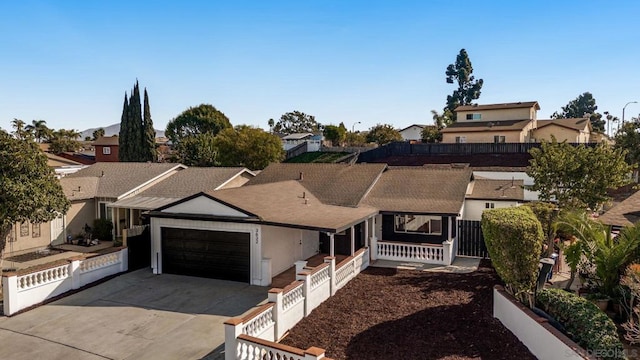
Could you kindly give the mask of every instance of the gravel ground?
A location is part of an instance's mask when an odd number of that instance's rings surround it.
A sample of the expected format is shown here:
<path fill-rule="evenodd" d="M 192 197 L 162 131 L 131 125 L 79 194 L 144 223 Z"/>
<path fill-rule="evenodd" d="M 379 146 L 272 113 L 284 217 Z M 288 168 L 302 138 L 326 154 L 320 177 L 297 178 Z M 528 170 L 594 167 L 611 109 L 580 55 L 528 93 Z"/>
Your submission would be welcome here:
<path fill-rule="evenodd" d="M 492 287 L 501 282 L 488 262 L 483 260 L 477 272 L 466 274 L 449 274 L 370 267 L 351 281 L 333 297 L 327 300 L 294 327 L 281 343 L 305 349 L 313 345 L 325 349 L 328 357 L 336 359 L 421 359 L 536 359 L 525 346 L 497 320 L 492 317 Z"/>

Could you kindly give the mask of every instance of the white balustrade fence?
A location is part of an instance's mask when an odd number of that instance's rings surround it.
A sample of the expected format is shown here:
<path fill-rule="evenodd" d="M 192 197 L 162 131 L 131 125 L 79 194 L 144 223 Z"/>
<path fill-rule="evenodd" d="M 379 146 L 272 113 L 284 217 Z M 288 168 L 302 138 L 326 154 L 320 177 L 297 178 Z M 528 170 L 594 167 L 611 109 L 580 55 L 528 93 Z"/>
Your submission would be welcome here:
<path fill-rule="evenodd" d="M 127 271 L 128 262 L 127 249 L 125 248 L 119 251 L 86 259 L 77 258 L 68 260 L 67 264 L 59 265 L 25 274 L 13 273 L 6 273 L 2 275 L 3 287 L 3 309 L 5 315 L 11 315 L 21 310 L 40 303 L 74 289 L 79 288 L 102 278 L 122 272 Z"/>
<path fill-rule="evenodd" d="M 432 264 L 450 265 L 454 257 L 452 254 L 453 247 L 453 241 L 450 242 L 446 241 L 441 245 L 404 243 L 392 242 L 387 242 L 377 241 L 377 258 L 382 260 L 403 261 L 409 261 Z"/>
<path fill-rule="evenodd" d="M 324 350 L 313 347 L 305 350 L 284 346 L 276 342 L 303 318 L 307 316 L 318 306 L 365 269 L 369 266 L 369 248 L 364 248 L 357 251 L 354 255 L 343 260 L 337 269 L 334 257 L 325 257 L 325 263 L 310 270 L 303 270 L 296 275 L 297 280 L 283 289 L 274 288 L 269 291 L 269 303 L 244 318 L 231 318 L 225 322 L 225 360 L 279 359 L 300 360 L 329 359 L 324 356 Z"/>

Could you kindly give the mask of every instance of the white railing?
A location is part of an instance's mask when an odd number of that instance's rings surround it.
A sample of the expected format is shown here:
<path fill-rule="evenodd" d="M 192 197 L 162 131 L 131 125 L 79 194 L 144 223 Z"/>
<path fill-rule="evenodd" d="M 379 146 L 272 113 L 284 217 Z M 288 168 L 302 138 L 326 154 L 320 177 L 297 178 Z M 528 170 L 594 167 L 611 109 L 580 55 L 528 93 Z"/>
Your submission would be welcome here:
<path fill-rule="evenodd" d="M 327 359 L 324 355 L 324 350 L 313 347 L 305 350 L 288 347 L 275 343 L 303 318 L 307 316 L 324 301 L 336 293 L 338 289 L 345 285 L 358 274 L 369 266 L 369 248 L 363 248 L 341 262 L 340 267 L 336 269 L 335 258 L 331 257 L 325 258 L 325 263 L 310 270 L 306 269 L 299 272 L 296 276 L 297 280 L 283 289 L 275 288 L 269 291 L 269 302 L 264 309 L 261 308 L 244 318 L 231 318 L 225 322 L 225 360 L 277 359 L 298 360 Z"/>
<path fill-rule="evenodd" d="M 443 245 L 421 244 L 390 242 L 385 242 L 379 241 L 377 244 L 377 258 L 382 260 L 403 261 L 411 261 L 430 264 L 450 265 L 452 260 L 451 256 L 452 242 L 444 242 Z"/>
<path fill-rule="evenodd" d="M 127 271 L 128 261 L 128 249 L 124 248 L 115 252 L 86 259 L 80 258 L 67 259 L 68 263 L 63 265 L 54 264 L 53 267 L 24 274 L 14 273 L 6 273 L 2 275 L 3 289 L 3 309 L 5 315 L 11 315 L 21 310 L 40 303 L 74 289 L 79 288 L 102 278 L 122 272 Z"/>

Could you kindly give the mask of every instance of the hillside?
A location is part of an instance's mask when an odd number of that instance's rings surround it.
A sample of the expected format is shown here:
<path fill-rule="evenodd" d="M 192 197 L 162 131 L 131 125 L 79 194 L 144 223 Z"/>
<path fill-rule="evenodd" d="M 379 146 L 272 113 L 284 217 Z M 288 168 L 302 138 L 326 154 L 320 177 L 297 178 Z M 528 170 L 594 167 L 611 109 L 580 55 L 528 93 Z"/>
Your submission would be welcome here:
<path fill-rule="evenodd" d="M 103 127 L 105 131 L 105 136 L 109 136 L 118 135 L 120 130 L 120 124 L 118 123 L 116 124 L 111 125 L 104 127 Z M 83 139 L 86 137 L 91 137 L 93 136 L 93 132 L 99 128 L 91 128 L 85 130 L 81 132 L 81 137 L 79 138 Z M 165 131 L 156 129 L 156 137 L 164 137 L 165 135 Z"/>

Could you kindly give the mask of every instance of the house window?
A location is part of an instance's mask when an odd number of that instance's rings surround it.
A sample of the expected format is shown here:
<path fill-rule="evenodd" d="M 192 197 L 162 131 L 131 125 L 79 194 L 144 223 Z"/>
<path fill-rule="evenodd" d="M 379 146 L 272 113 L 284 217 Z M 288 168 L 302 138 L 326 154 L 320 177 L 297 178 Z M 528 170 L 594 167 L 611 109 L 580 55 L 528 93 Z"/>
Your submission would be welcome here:
<path fill-rule="evenodd" d="M 456 136 L 455 138 L 455 142 L 458 143 L 466 143 L 466 136 Z"/>
<path fill-rule="evenodd" d="M 494 209 L 495 207 L 495 203 L 491 202 L 486 202 L 485 205 L 485 209 Z"/>
<path fill-rule="evenodd" d="M 23 237 L 29 236 L 29 224 L 28 222 L 24 222 L 20 224 L 20 236 Z"/>
<path fill-rule="evenodd" d="M 481 120 L 481 114 L 479 113 L 474 113 L 472 114 L 467 114 L 466 116 L 466 120 Z"/>
<path fill-rule="evenodd" d="M 505 143 L 506 141 L 506 137 L 504 136 L 497 135 L 495 136 L 494 137 L 494 143 Z"/>
<path fill-rule="evenodd" d="M 442 221 L 441 217 L 422 215 L 395 215 L 395 232 L 406 233 L 416 233 L 434 235 L 442 235 Z"/>
<path fill-rule="evenodd" d="M 33 238 L 37 238 L 41 236 L 41 230 L 40 223 L 36 223 L 32 224 L 32 236 Z"/>
<path fill-rule="evenodd" d="M 102 149 L 102 153 L 105 155 L 110 155 L 111 153 L 111 148 L 107 146 L 104 146 Z"/>

